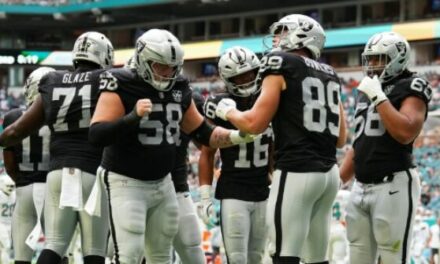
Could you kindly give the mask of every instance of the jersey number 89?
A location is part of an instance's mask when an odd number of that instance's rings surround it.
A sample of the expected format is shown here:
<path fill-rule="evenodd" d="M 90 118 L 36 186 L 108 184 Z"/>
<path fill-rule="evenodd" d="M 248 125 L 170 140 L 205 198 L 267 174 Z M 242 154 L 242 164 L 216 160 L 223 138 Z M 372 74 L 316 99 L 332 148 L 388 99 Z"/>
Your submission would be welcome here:
<path fill-rule="evenodd" d="M 328 115 L 332 114 L 339 117 L 339 108 L 340 86 L 337 82 L 329 81 L 325 87 L 323 82 L 319 78 L 311 77 L 306 77 L 302 83 L 302 92 L 304 104 L 303 113 L 304 127 L 310 131 L 323 133 L 327 126 L 331 134 L 337 137 L 339 136 L 339 119 L 334 123 L 328 121 Z M 328 114 L 327 108 L 331 111 Z M 313 118 L 318 117 L 320 118 Z"/>

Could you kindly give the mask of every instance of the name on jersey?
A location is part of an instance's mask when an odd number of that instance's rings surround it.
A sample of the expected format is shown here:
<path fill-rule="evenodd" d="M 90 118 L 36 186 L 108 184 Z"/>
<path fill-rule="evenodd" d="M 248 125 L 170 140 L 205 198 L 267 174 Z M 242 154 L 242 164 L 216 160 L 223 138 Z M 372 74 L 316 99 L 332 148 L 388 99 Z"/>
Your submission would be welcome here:
<path fill-rule="evenodd" d="M 335 75 L 335 73 L 332 67 L 328 65 L 324 64 L 322 64 L 314 60 L 304 57 L 304 60 L 307 66 L 316 70 L 324 72 L 331 75 Z"/>
<path fill-rule="evenodd" d="M 68 84 L 77 83 L 86 82 L 90 81 L 90 76 L 91 72 L 85 72 L 83 73 L 75 73 L 77 74 L 68 73 L 64 74 L 62 81 L 63 83 Z"/>

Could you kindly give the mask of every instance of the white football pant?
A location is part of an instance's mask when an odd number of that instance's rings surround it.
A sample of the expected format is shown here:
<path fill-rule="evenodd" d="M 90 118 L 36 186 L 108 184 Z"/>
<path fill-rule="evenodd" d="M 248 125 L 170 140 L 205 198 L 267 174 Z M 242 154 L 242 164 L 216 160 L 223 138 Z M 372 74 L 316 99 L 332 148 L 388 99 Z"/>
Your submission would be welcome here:
<path fill-rule="evenodd" d="M 244 201 L 235 199 L 223 199 L 221 202 L 221 225 L 224 244 L 227 257 L 229 264 L 261 264 L 263 260 L 265 250 L 267 234 L 265 223 L 266 223 L 266 213 L 267 201 L 255 202 Z"/>
<path fill-rule="evenodd" d="M 171 264 L 171 255 L 172 241 L 178 230 L 178 207 L 175 190 L 170 175 L 158 180 L 152 181 L 143 181 L 131 178 L 112 172 L 104 171 L 105 175 L 104 179 L 109 196 L 110 210 L 110 224 L 115 252 L 115 259 L 116 263 L 125 264 L 138 264 L 145 255 L 148 264 Z"/>
<path fill-rule="evenodd" d="M 383 264 L 402 264 L 409 263 L 409 247 L 411 244 L 412 230 L 416 209 L 417 202 L 420 194 L 420 188 L 419 175 L 416 170 L 411 169 L 407 171 L 402 171 L 394 173 L 394 178 L 392 182 L 386 182 L 379 184 L 363 184 L 356 181 L 353 186 L 351 193 L 350 200 L 347 207 L 347 229 L 348 239 L 350 243 L 350 259 L 352 264 L 369 264 L 374 263 L 380 254 Z"/>
<path fill-rule="evenodd" d="M 304 259 L 306 263 L 317 263 L 325 261 L 328 245 L 331 214 L 332 206 L 338 190 L 339 184 L 339 170 L 336 164 L 327 172 L 320 172 L 298 173 L 276 170 L 273 175 L 273 179 L 269 196 L 267 211 L 267 222 L 269 233 L 269 240 L 271 247 L 269 251 L 274 260 L 282 261 L 286 261 L 294 257 Z"/>

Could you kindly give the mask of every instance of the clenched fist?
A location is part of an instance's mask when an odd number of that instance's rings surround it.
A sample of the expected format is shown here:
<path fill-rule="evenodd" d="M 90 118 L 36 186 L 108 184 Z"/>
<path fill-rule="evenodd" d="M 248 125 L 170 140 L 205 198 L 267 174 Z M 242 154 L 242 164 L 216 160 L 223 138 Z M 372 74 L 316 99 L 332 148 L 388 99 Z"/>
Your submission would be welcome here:
<path fill-rule="evenodd" d="M 152 111 L 152 109 L 153 105 L 150 99 L 139 99 L 136 104 L 135 110 L 136 108 L 136 113 L 139 117 L 148 116 Z"/>

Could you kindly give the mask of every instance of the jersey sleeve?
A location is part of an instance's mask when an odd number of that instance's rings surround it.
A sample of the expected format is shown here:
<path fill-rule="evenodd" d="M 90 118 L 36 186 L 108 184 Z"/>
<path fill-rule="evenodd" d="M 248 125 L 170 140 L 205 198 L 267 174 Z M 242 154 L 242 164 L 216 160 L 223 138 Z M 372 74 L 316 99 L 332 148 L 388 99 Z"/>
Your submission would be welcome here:
<path fill-rule="evenodd" d="M 218 119 L 216 115 L 216 111 L 217 105 L 220 101 L 221 99 L 225 98 L 225 96 L 219 95 L 210 95 L 206 100 L 204 105 L 203 108 L 204 112 L 204 116 L 210 121 L 214 123 L 218 123 Z"/>
<path fill-rule="evenodd" d="M 400 101 L 402 101 L 406 98 L 412 96 L 418 97 L 419 98 L 425 102 L 425 103 L 427 107 L 432 97 L 432 88 L 429 82 L 423 78 L 419 77 L 413 77 L 411 78 L 405 79 L 402 83 L 397 85 L 399 87 L 395 87 L 396 92 L 398 91 L 399 93 Z"/>
<path fill-rule="evenodd" d="M 303 74 L 303 70 L 305 66 L 304 59 L 300 56 L 284 53 L 286 52 L 274 52 L 265 56 L 261 59 L 260 68 L 257 80 L 259 86 L 267 75 L 282 75 L 286 78 L 292 78 L 299 75 Z"/>
<path fill-rule="evenodd" d="M 99 77 L 99 91 L 100 93 L 104 91 L 109 92 L 116 92 L 119 86 L 119 81 L 117 77 L 114 76 L 118 74 L 114 74 L 110 69 L 109 71 L 105 71 L 100 74 Z"/>
<path fill-rule="evenodd" d="M 278 52 L 274 52 L 268 54 L 261 59 L 260 64 L 259 77 L 262 81 L 267 75 L 282 75 L 283 71 L 286 67 L 286 61 L 284 58 L 283 54 L 282 54 Z"/>
<path fill-rule="evenodd" d="M 221 100 L 225 98 L 229 98 L 228 94 L 223 93 L 219 93 L 221 94 L 212 95 L 207 98 L 204 105 L 204 115 L 207 120 L 216 125 L 229 129 L 234 129 L 234 127 L 230 122 L 226 121 L 223 120 L 216 116 L 216 111 L 217 105 Z"/>

